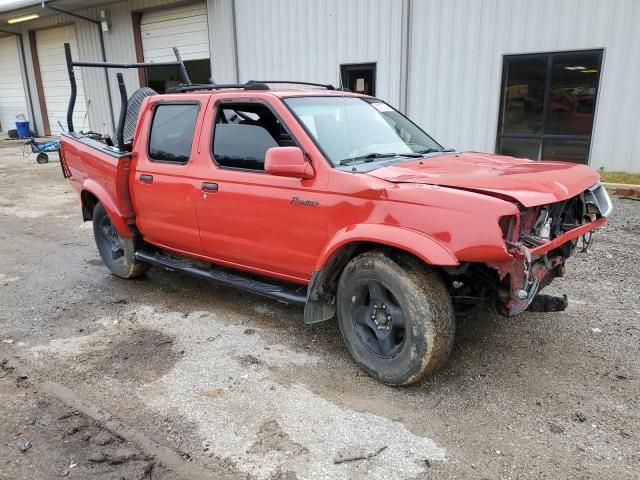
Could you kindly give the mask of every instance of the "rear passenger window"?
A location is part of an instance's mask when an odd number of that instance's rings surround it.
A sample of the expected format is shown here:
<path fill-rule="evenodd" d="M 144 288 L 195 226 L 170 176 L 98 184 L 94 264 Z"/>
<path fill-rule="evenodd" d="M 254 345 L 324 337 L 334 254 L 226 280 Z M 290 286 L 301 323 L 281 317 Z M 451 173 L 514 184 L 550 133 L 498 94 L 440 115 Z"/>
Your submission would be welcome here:
<path fill-rule="evenodd" d="M 214 159 L 220 166 L 263 171 L 266 152 L 269 148 L 281 146 L 296 146 L 295 142 L 282 123 L 266 105 L 256 103 L 246 104 L 224 103 L 218 110 L 214 129 L 213 150 Z"/>
<path fill-rule="evenodd" d="M 199 104 L 161 104 L 156 107 L 152 123 L 149 144 L 149 158 L 154 161 L 180 163 L 186 164 L 190 154 L 199 107 Z"/>

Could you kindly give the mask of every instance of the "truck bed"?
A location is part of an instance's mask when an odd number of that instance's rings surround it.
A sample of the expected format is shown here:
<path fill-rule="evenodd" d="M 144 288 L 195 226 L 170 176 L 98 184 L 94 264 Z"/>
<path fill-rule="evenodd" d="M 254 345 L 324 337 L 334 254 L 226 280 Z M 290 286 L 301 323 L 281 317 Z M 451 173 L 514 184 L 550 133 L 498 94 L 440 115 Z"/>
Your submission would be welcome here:
<path fill-rule="evenodd" d="M 61 157 L 65 174 L 73 187 L 84 195 L 90 194 L 100 199 L 115 222 L 120 218 L 125 226 L 135 223 L 135 216 L 131 201 L 129 189 L 129 176 L 131 160 L 131 152 L 120 152 L 113 148 L 77 133 L 63 133 L 61 140 Z M 116 226 L 120 234 L 121 229 Z"/>

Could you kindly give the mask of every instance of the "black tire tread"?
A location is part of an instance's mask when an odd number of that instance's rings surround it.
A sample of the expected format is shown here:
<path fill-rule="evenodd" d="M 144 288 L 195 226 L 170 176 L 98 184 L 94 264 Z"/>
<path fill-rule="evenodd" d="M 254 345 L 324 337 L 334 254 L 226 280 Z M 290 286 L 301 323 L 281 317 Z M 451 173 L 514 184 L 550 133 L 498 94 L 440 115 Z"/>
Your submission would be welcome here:
<path fill-rule="evenodd" d="M 146 97 L 157 95 L 157 92 L 150 88 L 146 87 L 142 87 L 137 90 L 129 97 L 127 105 L 127 110 L 123 132 L 123 136 L 125 143 L 130 143 L 133 139 L 140 109 L 143 101 Z"/>
<path fill-rule="evenodd" d="M 425 264 L 420 259 L 385 249 L 368 251 L 352 259 L 342 272 L 338 289 L 338 297 L 344 291 L 352 273 L 359 269 L 368 269 L 373 268 L 385 270 L 390 274 L 394 275 L 407 296 L 414 299 L 408 307 L 412 309 L 412 314 L 417 318 L 423 318 L 422 336 L 417 347 L 412 352 L 412 371 L 403 378 L 389 378 L 385 372 L 378 370 L 349 345 L 345 336 L 343 320 L 339 316 L 339 325 L 349 351 L 358 365 L 373 377 L 382 382 L 391 385 L 406 385 L 416 383 L 441 368 L 446 362 L 452 349 L 455 335 L 455 323 L 453 307 L 446 287 L 435 269 Z M 420 328 L 414 326 L 413 333 L 416 338 L 420 335 Z M 338 298 L 338 306 L 339 312 L 341 303 Z M 421 358 L 413 358 L 413 355 L 419 355 Z"/>
<path fill-rule="evenodd" d="M 94 236 L 98 250 L 105 264 L 109 269 L 113 275 L 126 279 L 135 278 L 142 275 L 151 268 L 151 265 L 137 260 L 135 256 L 135 240 L 132 238 L 121 238 L 124 254 L 122 263 L 117 263 L 104 255 L 102 251 L 98 238 L 101 219 L 108 214 L 101 203 L 97 203 L 93 212 L 93 228 Z"/>

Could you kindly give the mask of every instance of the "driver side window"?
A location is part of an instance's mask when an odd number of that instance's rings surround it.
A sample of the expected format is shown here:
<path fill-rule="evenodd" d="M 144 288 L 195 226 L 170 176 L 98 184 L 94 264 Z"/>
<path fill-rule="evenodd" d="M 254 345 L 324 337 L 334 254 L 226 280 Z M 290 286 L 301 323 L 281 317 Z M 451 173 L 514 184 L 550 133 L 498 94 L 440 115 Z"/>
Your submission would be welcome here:
<path fill-rule="evenodd" d="M 264 171 L 264 161 L 266 152 L 269 148 L 281 146 L 296 146 L 295 142 L 282 123 L 271 111 L 267 106 L 257 103 L 225 103 L 219 106 L 214 127 L 213 142 L 213 156 L 216 163 L 223 167 Z"/>

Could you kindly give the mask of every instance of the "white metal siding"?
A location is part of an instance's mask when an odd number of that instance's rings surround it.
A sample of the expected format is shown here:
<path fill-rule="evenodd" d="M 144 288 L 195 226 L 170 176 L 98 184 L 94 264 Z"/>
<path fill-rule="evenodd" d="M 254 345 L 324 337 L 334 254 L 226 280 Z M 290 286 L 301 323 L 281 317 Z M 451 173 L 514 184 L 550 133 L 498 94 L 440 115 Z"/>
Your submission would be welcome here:
<path fill-rule="evenodd" d="M 147 12 L 142 15 L 141 26 L 141 34 L 145 61 L 156 62 L 176 60 L 172 47 L 177 47 L 183 60 L 210 59 L 207 11 L 205 2 L 190 5 Z"/>
<path fill-rule="evenodd" d="M 329 0 L 325 1 L 305 0 L 275 0 L 267 2 L 255 0 L 236 0 L 236 11 L 240 81 L 254 79 L 288 79 L 339 84 L 339 64 L 375 62 L 377 66 L 376 95 L 397 106 L 400 98 L 401 32 L 401 2 L 394 0 Z"/>
<path fill-rule="evenodd" d="M 409 72 L 408 114 L 443 144 L 461 149 L 494 151 L 497 129 L 503 55 L 514 54 L 601 48 L 605 48 L 589 164 L 596 168 L 603 166 L 609 170 L 640 171 L 640 38 L 640 2 L 632 0 L 447 0 L 421 0 L 412 2 Z"/>
<path fill-rule="evenodd" d="M 73 58 L 79 58 L 74 25 L 68 25 L 61 27 L 40 30 L 36 32 L 36 43 L 46 107 L 50 127 L 52 135 L 60 134 L 62 130 L 58 124 L 59 120 L 66 127 L 66 117 L 69 98 L 71 90 L 67 70 L 65 56 L 63 47 L 64 43 L 70 43 Z M 87 107 L 84 94 L 82 75 L 79 69 L 75 70 L 78 90 L 73 118 L 75 130 L 91 129 L 89 123 L 85 118 Z"/>
<path fill-rule="evenodd" d="M 107 60 L 115 62 L 131 63 L 136 61 L 132 21 L 132 11 L 161 8 L 165 6 L 171 6 L 181 2 L 181 0 L 128 0 L 108 4 L 102 7 L 95 7 L 76 10 L 79 14 L 92 18 L 98 19 L 100 10 L 105 10 L 110 20 L 110 31 L 104 34 L 104 38 Z M 28 30 L 35 30 L 58 25 L 75 24 L 79 58 L 83 60 L 93 60 L 98 61 L 102 59 L 99 44 L 98 30 L 95 24 L 62 14 L 43 17 L 36 20 L 17 24 L 15 28 L 22 33 L 25 44 L 26 66 L 29 77 L 34 78 L 28 34 Z M 120 108 L 119 94 L 114 71 L 109 72 L 111 95 L 106 95 L 107 90 L 104 72 L 99 69 L 81 68 L 85 86 L 86 99 L 91 101 L 89 117 L 92 128 L 97 131 L 113 134 L 108 102 L 112 101 L 116 122 Z M 122 71 L 128 91 L 130 93 L 140 87 L 137 71 L 129 69 Z M 38 98 L 34 80 L 31 81 L 31 93 L 36 108 L 33 121 L 41 134 L 43 124 L 38 106 Z"/>
<path fill-rule="evenodd" d="M 212 78 L 218 83 L 233 83 L 238 81 L 237 74 L 235 43 L 235 20 L 233 12 L 233 2 L 236 0 L 207 0 L 207 7 L 208 16 L 211 59 L 211 66 Z"/>
<path fill-rule="evenodd" d="M 0 75 L 0 122 L 1 130 L 5 132 L 15 128 L 16 115 L 23 113 L 26 117 L 29 117 L 23 82 L 16 37 L 12 35 L 13 36 L 0 38 L 0 64 L 2 67 L 2 75 Z"/>

